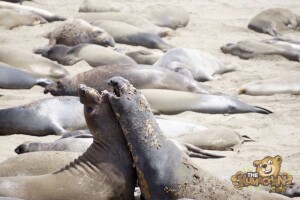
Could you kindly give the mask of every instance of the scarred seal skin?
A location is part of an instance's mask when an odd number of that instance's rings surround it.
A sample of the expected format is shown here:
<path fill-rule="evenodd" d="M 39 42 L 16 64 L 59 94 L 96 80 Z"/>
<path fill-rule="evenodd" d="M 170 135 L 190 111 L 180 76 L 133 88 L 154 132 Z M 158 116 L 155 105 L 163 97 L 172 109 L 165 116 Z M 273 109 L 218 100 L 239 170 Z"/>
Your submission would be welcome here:
<path fill-rule="evenodd" d="M 272 199 L 276 199 L 276 195 L 263 193 L 251 194 L 247 192 L 243 192 L 235 189 L 223 181 L 219 180 L 207 172 L 203 171 L 200 166 L 195 165 L 173 142 L 166 138 L 158 126 L 152 113 L 149 105 L 144 96 L 125 79 L 121 77 L 114 77 L 109 80 L 109 84 L 113 87 L 115 94 L 111 94 L 109 99 L 116 117 L 120 124 L 124 135 L 127 141 L 136 169 L 139 184 L 143 197 L 148 200 L 161 199 L 167 200 L 172 199 L 188 198 L 195 199 Z"/>

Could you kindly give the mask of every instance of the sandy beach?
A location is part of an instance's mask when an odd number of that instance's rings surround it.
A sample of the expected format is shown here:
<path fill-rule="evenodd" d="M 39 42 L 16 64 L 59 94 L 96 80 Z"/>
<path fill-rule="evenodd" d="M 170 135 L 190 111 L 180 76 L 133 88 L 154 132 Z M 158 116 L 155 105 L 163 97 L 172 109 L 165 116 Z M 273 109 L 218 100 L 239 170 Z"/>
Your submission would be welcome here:
<path fill-rule="evenodd" d="M 232 95 L 249 104 L 263 107 L 275 113 L 267 115 L 252 113 L 228 115 L 215 114 L 217 115 L 186 112 L 176 115 L 163 117 L 181 121 L 198 123 L 208 127 L 222 127 L 234 130 L 241 135 L 246 135 L 252 138 L 256 142 L 248 142 L 233 151 L 221 153 L 227 156 L 227 158 L 207 160 L 196 159 L 203 168 L 219 177 L 229 180 L 232 175 L 239 171 L 247 168 L 254 169 L 252 164 L 254 160 L 260 160 L 267 156 L 281 155 L 283 161 L 281 170 L 292 174 L 294 182 L 300 182 L 300 105 L 299 96 L 287 94 L 268 96 L 256 96 L 238 95 L 237 91 L 240 86 L 251 81 L 271 78 L 300 71 L 300 66 L 299 62 L 293 62 L 279 56 L 260 57 L 248 60 L 242 60 L 237 57 L 224 54 L 220 51 L 220 47 L 228 42 L 235 43 L 242 40 L 259 40 L 271 38 L 269 35 L 257 33 L 248 29 L 247 25 L 251 18 L 261 11 L 273 7 L 287 8 L 296 13 L 300 13 L 300 1 L 296 0 L 283 1 L 279 0 L 268 1 L 264 0 L 243 0 L 239 1 L 221 0 L 206 0 L 202 1 L 196 0 L 170 0 L 166 3 L 178 5 L 186 9 L 190 15 L 190 21 L 187 27 L 176 30 L 180 36 L 164 39 L 169 43 L 177 47 L 195 48 L 211 54 L 221 60 L 228 66 L 236 67 L 237 71 L 218 76 L 218 79 L 203 83 L 216 91 Z M 18 27 L 12 30 L 0 29 L 0 43 L 15 46 L 30 51 L 34 48 L 46 45 L 49 41 L 42 37 L 43 33 L 50 31 L 62 22 L 55 22 L 42 25 Z M 29 90 L 8 90 L 0 89 L 0 109 L 22 105 L 40 99 L 47 98 L 52 96 L 43 94 L 43 88 L 36 86 Z M 82 0 L 37 0 L 39 4 L 32 2 L 23 2 L 24 5 L 47 9 L 51 12 L 68 17 L 72 17 L 77 13 Z M 0 136 L 0 162 L 16 155 L 14 151 L 15 147 L 22 143 L 29 141 L 52 141 L 60 137 L 58 136 L 37 137 L 22 135 L 12 135 L 10 136 Z M 122 2 L 130 5 L 137 10 L 146 6 L 166 2 L 162 0 L 147 1 L 143 0 L 123 0 Z M 92 69 L 84 60 L 74 65 L 65 67 L 72 75 Z M 291 37 L 300 39 L 300 32 L 291 31 L 285 34 Z M 129 49 L 144 49 L 141 47 L 135 47 L 117 44 L 116 48 Z"/>

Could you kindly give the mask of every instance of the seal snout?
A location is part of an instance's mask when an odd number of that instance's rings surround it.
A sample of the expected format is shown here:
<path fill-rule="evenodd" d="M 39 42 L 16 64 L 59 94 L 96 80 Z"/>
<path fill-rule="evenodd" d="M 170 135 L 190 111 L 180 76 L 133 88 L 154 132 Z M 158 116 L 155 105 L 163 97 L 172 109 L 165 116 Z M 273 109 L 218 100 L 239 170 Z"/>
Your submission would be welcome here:
<path fill-rule="evenodd" d="M 19 145 L 15 150 L 15 153 L 20 154 L 22 154 L 28 152 L 26 149 L 26 145 L 24 144 Z"/>
<path fill-rule="evenodd" d="M 118 76 L 115 76 L 111 78 L 107 81 L 109 85 L 113 87 L 113 91 L 117 97 L 120 97 L 121 93 L 121 91 L 126 89 L 128 84 L 130 84 L 128 80 L 127 80 L 122 77 Z"/>

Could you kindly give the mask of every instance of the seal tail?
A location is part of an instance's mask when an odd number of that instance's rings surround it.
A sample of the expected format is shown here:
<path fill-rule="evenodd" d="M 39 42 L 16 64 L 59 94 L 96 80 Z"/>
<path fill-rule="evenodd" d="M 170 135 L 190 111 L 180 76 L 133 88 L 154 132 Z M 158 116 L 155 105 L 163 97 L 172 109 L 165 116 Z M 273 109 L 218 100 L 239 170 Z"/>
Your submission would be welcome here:
<path fill-rule="evenodd" d="M 255 106 L 254 107 L 254 112 L 262 114 L 272 114 L 273 112 L 267 109 L 261 107 Z"/>
<path fill-rule="evenodd" d="M 206 159 L 210 159 L 223 158 L 226 156 L 210 153 L 191 144 L 186 143 L 182 143 L 188 150 L 187 154 L 188 154 L 189 157 L 192 157 Z"/>
<path fill-rule="evenodd" d="M 257 142 L 251 138 L 250 137 L 246 135 L 242 135 L 241 138 L 242 136 L 243 142 L 241 143 L 248 142 Z"/>
<path fill-rule="evenodd" d="M 38 85 L 45 88 L 46 86 L 51 84 L 53 82 L 49 79 L 44 78 L 41 78 L 37 79 L 36 85 Z"/>

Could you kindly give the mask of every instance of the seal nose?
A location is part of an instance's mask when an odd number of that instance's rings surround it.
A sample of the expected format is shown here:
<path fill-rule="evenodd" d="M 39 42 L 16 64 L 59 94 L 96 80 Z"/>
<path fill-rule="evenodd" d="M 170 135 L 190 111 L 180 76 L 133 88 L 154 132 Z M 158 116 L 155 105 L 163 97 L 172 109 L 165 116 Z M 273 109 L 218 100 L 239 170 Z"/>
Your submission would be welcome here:
<path fill-rule="evenodd" d="M 267 167 L 267 164 L 264 164 L 260 167 L 265 168 Z"/>
<path fill-rule="evenodd" d="M 15 153 L 20 154 L 24 153 L 24 145 L 22 145 L 24 144 L 20 145 L 15 149 Z"/>
<path fill-rule="evenodd" d="M 107 46 L 115 47 L 115 42 L 113 38 L 111 37 L 108 39 L 104 40 L 104 45 Z"/>
<path fill-rule="evenodd" d="M 81 91 L 85 91 L 85 90 L 87 86 L 84 84 L 79 84 L 78 86 L 78 90 Z"/>

